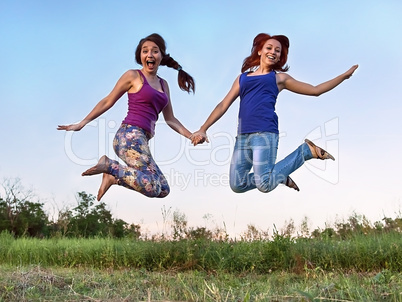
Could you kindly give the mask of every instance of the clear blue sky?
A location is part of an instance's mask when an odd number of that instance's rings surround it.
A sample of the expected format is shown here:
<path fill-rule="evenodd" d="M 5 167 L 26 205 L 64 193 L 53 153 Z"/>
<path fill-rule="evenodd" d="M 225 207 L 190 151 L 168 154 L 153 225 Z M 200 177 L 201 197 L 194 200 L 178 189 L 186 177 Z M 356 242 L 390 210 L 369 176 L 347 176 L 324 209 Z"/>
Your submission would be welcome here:
<path fill-rule="evenodd" d="M 239 72 L 243 60 L 249 53 L 253 38 L 260 32 L 286 35 L 290 38 L 289 73 L 299 80 L 315 84 L 325 81 L 345 71 L 354 64 L 361 65 L 354 76 L 332 91 L 317 98 L 281 92 L 277 105 L 281 135 L 278 160 L 292 151 L 307 137 L 324 146 L 338 159 L 332 163 L 311 161 L 291 175 L 302 191 L 297 192 L 281 186 L 267 195 L 256 191 L 240 194 L 232 193 L 227 182 L 230 156 L 236 131 L 238 102 L 209 130 L 210 144 L 194 148 L 164 124 L 161 116 L 152 145 L 155 159 L 171 182 L 171 193 L 166 199 L 150 199 L 121 187 L 114 187 L 103 197 L 115 216 L 129 222 L 142 224 L 144 229 L 161 231 L 163 224 L 161 210 L 164 206 L 185 213 L 190 225 L 225 224 L 229 233 L 239 235 L 249 223 L 264 230 L 282 226 L 292 218 L 297 226 L 306 215 L 314 228 L 347 217 L 354 212 L 365 215 L 373 222 L 387 216 L 394 216 L 401 211 L 401 168 L 402 134 L 400 85 L 402 81 L 401 64 L 402 42 L 400 38 L 402 4 L 399 0 L 377 1 L 287 1 L 286 5 L 277 1 L 89 1 L 19 1 L 3 0 L 0 4 L 0 138 L 1 144 L 0 179 L 20 177 L 25 187 L 32 187 L 50 212 L 65 205 L 75 205 L 75 192 L 84 191 L 96 195 L 102 176 L 84 178 L 79 175 L 105 153 L 114 158 L 111 140 L 126 112 L 126 95 L 107 113 L 80 132 L 68 133 L 56 131 L 57 125 L 78 122 L 112 89 L 117 80 L 126 70 L 139 67 L 134 61 L 134 50 L 140 39 L 153 32 L 159 32 L 167 42 L 167 51 L 196 79 L 196 95 L 189 95 L 179 89 L 176 83 L 177 72 L 164 67 L 160 67 L 160 76 L 168 80 L 175 114 L 191 131 L 197 130 L 217 103 L 225 96 Z"/>

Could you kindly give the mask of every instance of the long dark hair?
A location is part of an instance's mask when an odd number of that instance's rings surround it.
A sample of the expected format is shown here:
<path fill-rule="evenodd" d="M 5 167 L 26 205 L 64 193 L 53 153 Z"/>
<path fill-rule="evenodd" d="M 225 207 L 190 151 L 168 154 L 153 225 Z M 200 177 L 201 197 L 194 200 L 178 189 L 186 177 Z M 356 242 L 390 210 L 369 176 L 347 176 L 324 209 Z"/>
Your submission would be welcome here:
<path fill-rule="evenodd" d="M 162 54 L 162 58 L 161 65 L 169 67 L 178 70 L 178 84 L 181 89 L 190 93 L 191 91 L 195 92 L 195 86 L 194 79 L 186 72 L 182 69 L 181 65 L 168 54 L 166 52 L 166 44 L 164 39 L 157 33 L 154 33 L 142 39 L 141 39 L 136 49 L 135 54 L 136 62 L 141 65 L 141 50 L 144 42 L 149 41 L 154 42 L 159 48 Z"/>
<path fill-rule="evenodd" d="M 289 46 L 289 40 L 286 36 L 282 35 L 277 35 L 271 36 L 265 33 L 260 33 L 254 38 L 253 45 L 251 51 L 251 55 L 244 59 L 242 67 L 241 72 L 244 72 L 249 69 L 258 66 L 260 63 L 260 58 L 258 53 L 262 48 L 266 41 L 270 39 L 275 39 L 280 43 L 282 47 L 280 59 L 273 67 L 273 70 L 278 71 L 284 71 L 282 72 L 288 71 L 289 67 L 288 65 L 285 65 L 287 61 Z"/>

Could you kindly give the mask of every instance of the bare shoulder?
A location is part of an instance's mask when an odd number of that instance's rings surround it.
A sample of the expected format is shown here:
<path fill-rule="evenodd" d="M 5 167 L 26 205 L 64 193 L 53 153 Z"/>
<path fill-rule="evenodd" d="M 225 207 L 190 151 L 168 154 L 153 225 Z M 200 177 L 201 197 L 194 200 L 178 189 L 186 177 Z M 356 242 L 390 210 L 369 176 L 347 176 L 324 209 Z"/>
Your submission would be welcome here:
<path fill-rule="evenodd" d="M 286 88 L 287 82 L 291 79 L 293 79 L 290 75 L 284 72 L 278 72 L 276 75 L 276 82 L 280 92 L 281 91 Z"/>
<path fill-rule="evenodd" d="M 131 70 L 128 70 L 122 75 L 120 80 L 122 84 L 126 87 L 129 93 L 133 93 L 138 92 L 141 87 L 142 87 L 143 81 L 138 70 L 134 69 L 129 69 Z"/>
<path fill-rule="evenodd" d="M 232 87 L 236 86 L 240 86 L 240 78 L 241 74 L 239 74 L 235 79 L 233 83 Z"/>
<path fill-rule="evenodd" d="M 134 80 L 138 78 L 139 78 L 140 75 L 139 74 L 138 70 L 132 69 L 128 70 L 123 74 L 123 77 L 130 78 Z"/>
<path fill-rule="evenodd" d="M 284 72 L 279 72 L 276 74 L 277 82 L 283 82 L 292 77 L 288 74 Z"/>

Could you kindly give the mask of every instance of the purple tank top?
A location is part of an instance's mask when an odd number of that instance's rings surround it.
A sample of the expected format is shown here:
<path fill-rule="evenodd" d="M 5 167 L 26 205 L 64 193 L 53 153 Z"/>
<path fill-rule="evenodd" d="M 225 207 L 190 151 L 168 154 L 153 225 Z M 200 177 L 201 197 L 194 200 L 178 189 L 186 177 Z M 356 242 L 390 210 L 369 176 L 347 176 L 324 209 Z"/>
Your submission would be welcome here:
<path fill-rule="evenodd" d="M 148 133 L 150 137 L 154 137 L 155 124 L 158 119 L 158 115 L 168 103 L 168 98 L 165 92 L 162 78 L 160 79 L 161 85 L 164 92 L 160 92 L 151 87 L 140 70 L 138 71 L 143 80 L 143 85 L 139 91 L 135 93 L 128 93 L 128 112 L 126 117 L 122 123 L 139 127 L 143 129 Z"/>

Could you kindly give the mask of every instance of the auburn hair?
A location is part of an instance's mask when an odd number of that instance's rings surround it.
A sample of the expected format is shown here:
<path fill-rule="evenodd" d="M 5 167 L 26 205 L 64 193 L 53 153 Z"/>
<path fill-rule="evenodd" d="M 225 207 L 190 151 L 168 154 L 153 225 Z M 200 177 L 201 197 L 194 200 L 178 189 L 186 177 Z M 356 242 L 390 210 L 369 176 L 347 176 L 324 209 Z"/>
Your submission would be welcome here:
<path fill-rule="evenodd" d="M 251 55 L 244 59 L 242 67 L 240 72 L 244 72 L 260 65 L 260 57 L 258 53 L 263 47 L 267 40 L 271 39 L 275 39 L 280 43 L 282 47 L 281 51 L 280 60 L 273 66 L 273 70 L 278 71 L 284 71 L 282 72 L 288 71 L 289 67 L 286 63 L 287 62 L 289 46 L 289 40 L 286 36 L 282 35 L 276 35 L 272 36 L 268 34 L 264 33 L 260 33 L 255 37 L 253 41 L 253 45 L 251 51 Z"/>
<path fill-rule="evenodd" d="M 195 86 L 194 79 L 186 72 L 182 69 L 181 65 L 168 54 L 166 52 L 166 42 L 158 33 L 154 33 L 140 40 L 139 44 L 137 46 L 135 53 L 135 59 L 138 64 L 142 65 L 141 60 L 141 50 L 143 45 L 146 41 L 150 41 L 155 43 L 159 48 L 162 54 L 162 58 L 161 65 L 178 70 L 178 84 L 181 89 L 190 93 L 191 91 L 195 92 Z"/>

